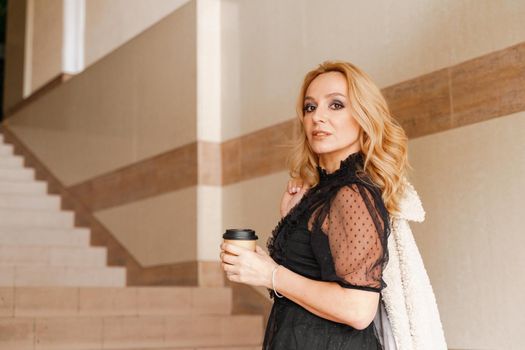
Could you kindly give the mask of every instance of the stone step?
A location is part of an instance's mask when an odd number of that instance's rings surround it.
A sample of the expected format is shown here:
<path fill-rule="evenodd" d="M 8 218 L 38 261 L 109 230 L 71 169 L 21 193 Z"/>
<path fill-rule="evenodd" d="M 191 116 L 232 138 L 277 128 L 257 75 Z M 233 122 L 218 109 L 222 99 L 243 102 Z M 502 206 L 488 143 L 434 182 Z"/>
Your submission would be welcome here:
<path fill-rule="evenodd" d="M 120 288 L 108 287 L 0 287 L 0 317 L 33 317 L 114 316 L 163 315 L 180 315 L 201 314 L 230 315 L 232 307 L 232 288 L 222 287 L 141 287 Z"/>
<path fill-rule="evenodd" d="M 114 350 L 170 350 L 261 350 L 262 344 L 254 346 L 242 346 L 214 347 L 216 346 L 208 347 L 164 347 L 160 348 L 156 347 L 152 348 L 151 347 L 147 348 L 142 347 L 138 348 L 130 348 L 122 349 L 124 348 L 116 349 L 111 349 Z"/>
<path fill-rule="evenodd" d="M 163 349 L 171 347 L 176 349 L 185 348 L 208 348 L 212 347 L 233 348 L 251 347 L 261 344 L 263 335 L 262 317 L 254 315 L 149 315 L 145 316 L 114 316 L 92 317 L 34 318 L 0 319 L 0 334 L 10 335 L 0 337 L 0 349 L 16 350 L 21 349 L 33 349 L 37 350 L 50 349 L 86 350 L 103 349 L 139 349 L 156 348 Z"/>
<path fill-rule="evenodd" d="M 25 182 L 35 180 L 35 173 L 34 169 L 30 168 L 0 168 L 0 181 L 18 181 Z"/>
<path fill-rule="evenodd" d="M 262 343 L 256 346 L 252 346 L 232 347 L 206 347 L 190 348 L 186 348 L 186 350 L 191 350 L 189 349 L 196 350 L 261 350 L 262 348 Z M 174 349 L 181 350 L 181 348 L 171 348 Z M 143 349 L 146 350 L 148 349 Z"/>
<path fill-rule="evenodd" d="M 0 209 L 0 227 L 27 227 L 50 228 L 74 228 L 74 212 L 66 211 L 56 211 L 34 210 L 20 210 Z"/>
<path fill-rule="evenodd" d="M 19 156 L 2 156 L 4 157 L 0 157 L 0 168 L 15 168 L 19 169 L 24 167 L 24 161 L 23 157 Z"/>
<path fill-rule="evenodd" d="M 0 143 L 0 157 L 11 156 L 14 154 L 14 149 L 13 145 L 4 143 Z"/>
<path fill-rule="evenodd" d="M 210 347 L 164 347 L 160 348 L 158 347 L 153 347 L 144 348 L 146 347 L 134 348 L 127 348 L 111 349 L 114 350 L 261 350 L 262 344 L 254 346 L 233 346 L 221 347 L 223 346 L 217 347 L 214 346 Z M 94 349 L 88 349 L 91 350 L 96 350 Z"/>
<path fill-rule="evenodd" d="M 6 181 L 0 180 L 0 195 L 7 194 L 31 195 L 42 194 L 47 194 L 47 183 L 43 181 L 32 181 L 28 182 L 14 181 Z"/>
<path fill-rule="evenodd" d="M 67 246 L 88 247 L 90 244 L 90 230 L 86 228 L 72 228 L 68 229 L 52 228 L 19 228 L 1 227 L 0 225 L 0 245 L 38 245 L 61 246 Z"/>
<path fill-rule="evenodd" d="M 4 194 L 0 196 L 0 209 L 4 208 L 9 209 L 20 209 L 33 210 L 37 209 L 42 210 L 60 210 L 61 206 L 61 197 L 57 195 L 52 195 L 48 194 L 42 195 L 43 194 L 35 195 Z"/>
<path fill-rule="evenodd" d="M 52 286 L 75 287 L 121 287 L 126 285 L 126 269 L 123 267 L 80 267 L 58 266 L 14 266 L 0 265 L 0 286 L 9 287 L 28 286 Z"/>
<path fill-rule="evenodd" d="M 86 266 L 99 267 L 106 266 L 107 258 L 107 247 L 75 247 L 31 245 L 15 246 L 17 245 L 0 245 L 0 265 L 27 265 L 50 266 Z"/>

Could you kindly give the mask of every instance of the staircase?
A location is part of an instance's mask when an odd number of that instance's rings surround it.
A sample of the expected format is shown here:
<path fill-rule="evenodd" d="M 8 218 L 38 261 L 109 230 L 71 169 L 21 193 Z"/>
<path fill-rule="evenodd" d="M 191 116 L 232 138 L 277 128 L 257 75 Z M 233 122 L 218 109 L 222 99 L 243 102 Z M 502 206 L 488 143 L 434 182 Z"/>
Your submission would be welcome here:
<path fill-rule="evenodd" d="M 140 349 L 144 350 L 177 349 L 253 350 L 261 348 L 263 325 L 261 316 L 247 315 L 231 315 L 232 303 L 232 290 L 226 287 L 126 287 L 126 271 L 124 267 L 110 267 L 106 265 L 107 252 L 105 247 L 90 247 L 90 229 L 74 227 L 74 213 L 61 210 L 59 196 L 48 194 L 46 182 L 35 180 L 34 169 L 24 168 L 22 157 L 14 155 L 12 145 L 5 144 L 0 133 L 0 350 L 39 349 L 89 349 Z"/>

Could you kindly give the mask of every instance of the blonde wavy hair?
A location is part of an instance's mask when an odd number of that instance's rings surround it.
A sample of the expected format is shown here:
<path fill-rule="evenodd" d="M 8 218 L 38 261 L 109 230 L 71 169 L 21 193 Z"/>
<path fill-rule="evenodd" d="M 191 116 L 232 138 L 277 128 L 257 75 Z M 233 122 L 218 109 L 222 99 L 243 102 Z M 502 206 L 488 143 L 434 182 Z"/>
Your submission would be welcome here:
<path fill-rule="evenodd" d="M 381 190 L 382 198 L 389 213 L 394 214 L 399 213 L 399 204 L 407 182 L 408 169 L 413 169 L 408 162 L 407 151 L 407 143 L 408 139 L 402 127 L 390 113 L 387 103 L 380 90 L 373 82 L 367 74 L 351 63 L 342 61 L 325 61 L 316 68 L 306 74 L 299 95 L 296 108 L 298 128 L 300 130 L 292 144 L 292 150 L 288 158 L 289 175 L 293 178 L 300 178 L 311 186 L 317 185 L 319 181 L 317 169 L 319 158 L 311 149 L 307 139 L 303 123 L 304 109 L 304 98 L 309 85 L 318 75 L 328 72 L 340 72 L 345 76 L 348 86 L 349 106 L 352 115 L 360 126 L 359 141 L 365 160 L 363 169 L 375 186 Z"/>

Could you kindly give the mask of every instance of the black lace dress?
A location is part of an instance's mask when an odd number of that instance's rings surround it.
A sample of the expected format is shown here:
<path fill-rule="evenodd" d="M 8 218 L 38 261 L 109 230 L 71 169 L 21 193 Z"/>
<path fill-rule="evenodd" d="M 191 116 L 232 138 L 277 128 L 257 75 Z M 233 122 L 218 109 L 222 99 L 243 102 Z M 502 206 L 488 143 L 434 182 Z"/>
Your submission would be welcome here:
<path fill-rule="evenodd" d="M 382 278 L 382 272 L 388 261 L 387 241 L 389 233 L 389 217 L 379 190 L 362 170 L 364 158 L 362 152 L 354 152 L 342 161 L 338 170 L 329 174 L 322 167 L 317 167 L 320 178 L 319 184 L 309 190 L 300 201 L 277 225 L 267 243 L 270 255 L 276 262 L 297 273 L 314 280 L 337 282 L 341 287 L 365 290 L 379 293 L 386 285 Z M 375 326 L 373 321 L 366 329 L 359 330 L 345 324 L 336 322 L 317 316 L 289 299 L 276 297 L 272 289 L 267 289 L 274 301 L 266 328 L 262 350 L 309 350 L 362 349 L 373 350 L 382 349 Z"/>

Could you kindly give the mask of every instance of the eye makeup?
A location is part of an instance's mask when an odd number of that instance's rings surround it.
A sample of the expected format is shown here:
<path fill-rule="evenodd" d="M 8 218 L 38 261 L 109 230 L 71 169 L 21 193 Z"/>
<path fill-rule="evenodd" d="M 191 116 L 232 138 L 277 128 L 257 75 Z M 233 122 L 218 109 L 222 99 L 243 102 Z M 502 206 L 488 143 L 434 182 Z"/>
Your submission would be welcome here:
<path fill-rule="evenodd" d="M 345 104 L 338 100 L 334 100 L 330 105 L 330 106 L 334 106 L 338 105 L 340 107 L 336 108 L 337 110 L 342 109 L 345 107 Z"/>
<path fill-rule="evenodd" d="M 311 103 L 308 103 L 304 105 L 303 109 L 303 113 L 308 113 L 313 111 L 314 110 L 309 108 L 311 107 L 315 108 L 316 107 L 315 105 Z"/>

